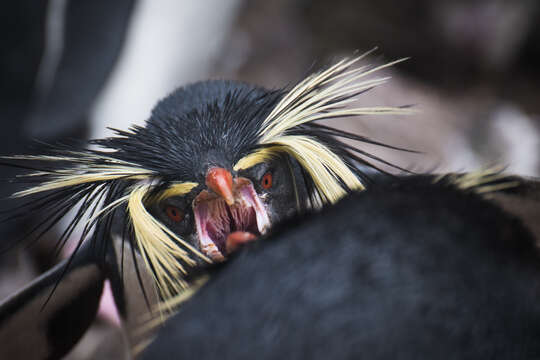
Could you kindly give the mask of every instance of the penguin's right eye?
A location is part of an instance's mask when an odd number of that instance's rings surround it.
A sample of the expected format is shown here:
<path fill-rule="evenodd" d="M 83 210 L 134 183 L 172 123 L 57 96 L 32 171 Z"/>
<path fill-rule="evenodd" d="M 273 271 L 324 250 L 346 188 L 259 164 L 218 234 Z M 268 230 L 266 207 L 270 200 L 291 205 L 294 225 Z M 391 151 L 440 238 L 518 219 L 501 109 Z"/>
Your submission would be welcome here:
<path fill-rule="evenodd" d="M 165 211 L 170 220 L 177 223 L 183 220 L 184 216 L 184 213 L 176 207 L 170 205 L 166 207 Z"/>
<path fill-rule="evenodd" d="M 261 184 L 263 188 L 267 190 L 271 188 L 272 186 L 272 174 L 269 172 L 268 172 L 262 177 L 261 182 Z"/>

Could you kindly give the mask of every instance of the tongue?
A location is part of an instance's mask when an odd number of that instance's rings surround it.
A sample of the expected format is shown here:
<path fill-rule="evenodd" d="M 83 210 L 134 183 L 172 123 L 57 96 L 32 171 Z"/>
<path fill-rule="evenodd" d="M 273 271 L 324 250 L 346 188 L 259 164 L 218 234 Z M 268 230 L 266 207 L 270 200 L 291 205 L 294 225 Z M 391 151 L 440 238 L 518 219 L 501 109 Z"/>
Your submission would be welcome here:
<path fill-rule="evenodd" d="M 228 254 L 234 251 L 241 245 L 256 239 L 256 235 L 252 233 L 244 231 L 236 231 L 231 233 L 227 236 L 226 243 L 226 250 Z"/>

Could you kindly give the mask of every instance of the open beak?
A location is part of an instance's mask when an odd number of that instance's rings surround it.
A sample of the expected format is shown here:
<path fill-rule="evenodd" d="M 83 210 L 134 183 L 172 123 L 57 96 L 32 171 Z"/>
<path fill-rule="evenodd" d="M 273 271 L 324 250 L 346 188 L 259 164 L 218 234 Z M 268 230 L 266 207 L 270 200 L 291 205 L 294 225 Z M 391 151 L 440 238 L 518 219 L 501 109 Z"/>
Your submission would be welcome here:
<path fill-rule="evenodd" d="M 230 172 L 222 168 L 211 168 L 208 172 L 206 178 L 206 185 L 210 191 L 206 190 L 201 191 L 194 201 L 193 206 L 200 250 L 214 261 L 223 261 L 229 253 L 241 244 L 255 239 L 266 232 L 270 225 L 269 217 L 265 207 L 255 190 L 251 181 L 245 178 L 239 178 L 233 179 Z"/>

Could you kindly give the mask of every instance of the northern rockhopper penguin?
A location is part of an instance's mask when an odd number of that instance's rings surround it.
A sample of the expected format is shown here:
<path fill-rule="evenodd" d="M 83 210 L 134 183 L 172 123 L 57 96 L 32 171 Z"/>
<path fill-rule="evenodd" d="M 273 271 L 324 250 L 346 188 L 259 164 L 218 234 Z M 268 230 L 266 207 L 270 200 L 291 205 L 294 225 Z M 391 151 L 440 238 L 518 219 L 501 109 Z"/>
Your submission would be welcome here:
<path fill-rule="evenodd" d="M 145 126 L 116 131 L 115 137 L 91 141 L 92 149 L 76 150 L 65 147 L 57 148 L 42 156 L 12 156 L 3 158 L 5 163 L 34 171 L 17 181 L 28 181 L 32 186 L 14 195 L 29 199 L 22 208 L 14 210 L 12 217 L 31 211 L 44 213 L 46 220 L 34 232 L 38 237 L 76 207 L 76 213 L 57 243 L 62 247 L 79 224 L 85 229 L 72 256 L 0 305 L 0 358 L 48 359 L 63 357 L 84 333 L 95 316 L 104 280 L 110 280 L 116 304 L 124 322 L 130 344 L 140 350 L 148 344 L 153 334 L 140 330 L 169 316 L 204 283 L 206 268 L 221 264 L 220 269 L 229 269 L 227 262 L 242 245 L 258 246 L 258 238 L 269 236 L 281 243 L 290 236 L 282 232 L 271 234 L 276 225 L 296 214 L 310 214 L 353 193 L 365 191 L 365 197 L 353 194 L 339 209 L 348 208 L 351 222 L 342 229 L 365 227 L 367 234 L 357 245 L 380 240 L 368 236 L 377 224 L 387 224 L 384 236 L 390 239 L 384 246 L 392 247 L 398 236 L 400 250 L 409 238 L 401 229 L 413 233 L 439 229 L 443 243 L 433 245 L 446 252 L 450 280 L 460 276 L 455 261 L 461 259 L 459 244 L 454 242 L 453 233 L 467 234 L 466 211 L 491 211 L 490 201 L 512 204 L 523 203 L 524 197 L 532 200 L 531 208 L 538 208 L 537 183 L 507 180 L 493 173 L 396 178 L 382 175 L 376 163 L 388 163 L 354 146 L 351 142 L 391 146 L 318 123 L 322 120 L 365 115 L 409 114 L 409 107 L 354 107 L 356 97 L 387 80 L 371 77 L 375 72 L 394 63 L 374 67 L 354 65 L 361 57 L 345 60 L 311 75 L 291 88 L 270 90 L 235 81 L 205 81 L 182 87 L 157 104 Z M 359 219 L 356 213 L 370 203 L 351 205 L 355 201 L 373 201 L 386 195 L 384 186 L 388 186 L 388 194 L 395 193 L 394 185 L 401 190 L 393 197 L 404 201 L 382 200 L 375 215 Z M 437 299 L 433 278 L 420 272 L 407 278 L 430 284 L 418 296 L 433 300 Z M 509 263 L 514 263 L 521 249 L 535 251 L 522 227 L 502 226 L 527 241 L 515 253 L 509 252 Z M 470 209 L 458 198 L 468 191 L 505 195 L 476 201 Z M 336 235 L 335 241 L 329 244 L 329 253 L 346 254 L 349 239 Z M 350 270 L 349 264 L 331 263 L 320 253 L 324 272 L 331 274 L 335 265 L 344 273 Z M 253 292 L 246 282 L 246 306 L 258 306 L 261 292 Z M 471 228 L 479 235 L 476 244 L 486 243 L 486 233 L 481 231 L 482 224 L 470 216 Z M 288 274 L 259 272 L 263 287 Z M 320 238 L 306 236 L 306 248 L 323 252 Z M 418 263 L 404 256 L 404 264 L 388 263 L 396 273 Z M 293 256 L 287 256 L 284 261 L 309 273 L 310 269 Z M 398 287 L 383 287 L 384 291 L 407 297 L 416 295 Z M 486 279 L 491 280 L 499 273 L 493 263 L 486 260 Z M 419 206 L 399 220 L 407 199 Z M 422 241 L 415 252 L 418 256 L 430 252 L 430 242 Z M 442 326 L 449 317 L 430 317 L 428 313 L 426 319 Z M 536 273 L 536 254 L 531 253 L 531 272 Z M 329 229 L 340 224 L 314 219 Z M 457 224 L 445 224 L 445 214 L 450 214 Z M 428 226 L 431 216 L 439 220 L 441 226 Z M 209 283 L 200 298 L 206 296 L 216 285 Z M 276 308 L 283 312 L 288 304 L 275 302 Z M 310 278 L 304 289 L 311 292 L 314 278 Z M 469 323 L 457 323 L 459 333 Z M 373 262 L 383 261 L 375 250 Z M 441 189 L 443 183 L 451 184 L 452 190 Z M 391 225 L 393 218 L 406 228 Z M 484 251 L 477 246 L 467 254 Z M 507 217 L 493 216 L 506 224 Z M 440 201 L 458 197 L 446 205 Z M 533 219 L 538 212 L 526 211 Z M 322 298 L 333 294 L 320 292 Z M 302 292 L 301 282 L 294 284 Z M 506 243 L 495 239 L 494 245 Z M 375 296 L 372 303 L 382 303 Z M 291 273 L 291 281 L 299 280 Z M 231 287 L 243 285 L 231 282 Z"/>
<path fill-rule="evenodd" d="M 39 237 L 72 209 L 76 208 L 76 214 L 58 241 L 59 249 L 65 244 L 77 225 L 85 227 L 73 255 L 0 306 L 0 338 L 10 340 L 0 354 L 30 358 L 61 357 L 82 335 L 95 314 L 104 279 L 110 279 L 118 310 L 125 321 L 131 343 L 136 334 L 130 330 L 152 309 L 173 310 L 175 299 L 191 286 L 184 277 L 201 265 L 224 261 L 234 249 L 265 234 L 277 223 L 294 214 L 335 202 L 350 192 L 364 190 L 367 184 L 366 169 L 377 169 L 375 164 L 387 162 L 351 145 L 349 141 L 391 146 L 320 124 L 319 120 L 368 115 L 408 114 L 408 107 L 355 107 L 354 101 L 359 95 L 388 80 L 372 75 L 396 62 L 378 66 L 356 66 L 361 57 L 343 60 L 309 76 L 290 88 L 269 90 L 236 81 L 205 81 L 181 87 L 157 104 L 145 125 L 117 131 L 114 137 L 90 141 L 93 147 L 81 151 L 59 146 L 43 156 L 4 156 L 4 163 L 32 170 L 30 174 L 16 180 L 30 183 L 30 187 L 13 195 L 28 199 L 26 204 L 12 213 L 11 218 L 30 211 L 44 214 L 44 221 L 32 232 Z M 24 330 L 20 327 L 32 318 L 33 325 Z"/>

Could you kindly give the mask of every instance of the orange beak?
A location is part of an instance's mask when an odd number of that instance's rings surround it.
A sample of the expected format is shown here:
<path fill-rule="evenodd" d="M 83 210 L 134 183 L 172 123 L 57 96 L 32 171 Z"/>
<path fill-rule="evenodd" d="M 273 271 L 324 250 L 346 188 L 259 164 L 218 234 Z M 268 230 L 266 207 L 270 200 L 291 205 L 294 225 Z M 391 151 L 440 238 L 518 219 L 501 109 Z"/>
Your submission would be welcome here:
<path fill-rule="evenodd" d="M 233 194 L 232 189 L 233 182 L 231 173 L 223 168 L 219 168 L 215 167 L 208 170 L 206 177 L 206 186 L 217 194 L 221 196 L 229 206 L 234 205 L 234 198 Z"/>

